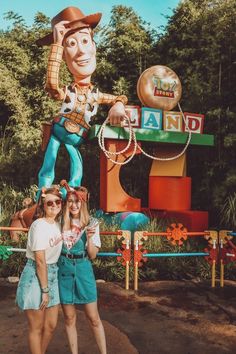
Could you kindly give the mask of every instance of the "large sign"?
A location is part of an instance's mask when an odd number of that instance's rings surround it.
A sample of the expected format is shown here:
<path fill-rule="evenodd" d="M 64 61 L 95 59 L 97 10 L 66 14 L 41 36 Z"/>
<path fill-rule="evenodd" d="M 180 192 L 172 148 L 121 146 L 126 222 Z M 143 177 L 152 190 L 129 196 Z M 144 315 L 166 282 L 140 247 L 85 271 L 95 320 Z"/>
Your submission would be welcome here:
<path fill-rule="evenodd" d="M 144 71 L 141 75 L 138 81 L 137 86 L 137 93 L 140 100 L 144 106 L 152 108 L 166 110 L 170 110 L 174 108 L 178 103 L 181 97 L 182 93 L 182 88 L 180 80 L 176 73 L 168 67 L 160 65 L 156 65 L 149 68 Z"/>
<path fill-rule="evenodd" d="M 155 130 L 160 130 L 176 132 L 186 132 L 190 131 L 193 133 L 203 133 L 204 121 L 204 115 L 202 114 L 184 112 L 182 116 L 182 112 L 172 111 L 164 111 L 157 109 L 147 107 L 131 106 L 132 105 L 124 107 L 128 116 L 130 119 L 132 127 Z M 123 125 L 128 127 L 128 124 Z"/>

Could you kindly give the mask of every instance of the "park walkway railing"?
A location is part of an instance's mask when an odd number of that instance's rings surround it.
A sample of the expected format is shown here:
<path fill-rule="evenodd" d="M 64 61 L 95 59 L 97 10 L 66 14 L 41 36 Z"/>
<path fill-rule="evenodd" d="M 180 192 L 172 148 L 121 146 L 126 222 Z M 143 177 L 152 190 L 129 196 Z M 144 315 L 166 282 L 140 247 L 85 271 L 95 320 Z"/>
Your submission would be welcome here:
<path fill-rule="evenodd" d="M 233 238 L 236 237 L 236 232 L 235 232 L 228 230 L 220 230 L 219 233 L 219 253 L 220 273 L 220 286 L 223 287 L 224 285 L 224 269 L 226 264 L 236 262 L 236 246 L 232 241 Z"/>
<path fill-rule="evenodd" d="M 113 252 L 104 252 L 102 251 L 97 254 L 98 257 L 115 257 L 125 268 L 125 288 L 127 291 L 130 287 L 130 267 L 132 263 L 134 267 L 134 290 L 138 290 L 139 268 L 151 258 L 180 257 L 203 257 L 211 266 L 211 286 L 215 288 L 216 282 L 216 265 L 220 265 L 220 286 L 224 287 L 224 269 L 225 265 L 232 262 L 236 262 L 236 245 L 231 241 L 236 235 L 235 231 L 221 230 L 219 232 L 214 230 L 207 230 L 203 232 L 190 232 L 181 224 L 172 224 L 163 232 L 136 231 L 132 241 L 131 232 L 127 230 L 107 231 L 100 232 L 101 237 L 109 235 L 114 236 L 121 241 L 121 246 Z M 182 246 L 188 238 L 201 237 L 206 240 L 207 246 L 200 252 L 158 252 L 154 253 L 147 249 L 145 242 L 151 237 L 163 237 L 167 239 L 171 245 L 175 245 Z M 25 252 L 26 249 L 3 245 L 0 244 L 0 259 L 6 259 L 14 252 Z M 28 228 L 4 227 L 0 227 L 0 231 L 14 231 L 27 232 Z"/>
<path fill-rule="evenodd" d="M 121 247 L 116 250 L 116 252 L 100 252 L 96 255 L 99 257 L 116 257 L 117 261 L 122 263 L 123 266 L 125 266 L 125 289 L 128 290 L 129 288 L 129 271 L 131 260 L 131 231 L 117 230 L 119 231 L 103 231 L 99 233 L 101 237 L 108 235 L 112 236 L 116 236 L 117 239 L 121 241 Z M 26 249 L 22 248 L 18 248 L 10 246 L 4 246 L 0 244 L 0 259 L 6 259 L 14 252 L 26 252 Z M 11 231 L 28 232 L 28 228 L 6 227 L 0 227 L 0 231 Z"/>
<path fill-rule="evenodd" d="M 211 272 L 212 274 L 212 278 L 211 282 L 213 288 L 215 285 L 215 270 L 217 259 L 217 250 L 218 236 L 216 231 L 194 232 L 188 232 L 186 228 L 181 224 L 172 224 L 167 228 L 166 232 L 158 232 L 136 231 L 134 235 L 134 290 L 138 290 L 138 269 L 150 258 L 177 257 L 205 257 L 206 261 L 212 264 Z M 200 236 L 205 238 L 208 242 L 208 248 L 204 248 L 204 252 L 188 252 L 160 253 L 162 252 L 154 253 L 149 253 L 147 249 L 145 249 L 143 243 L 150 237 L 164 237 L 173 245 L 182 246 L 188 237 L 194 237 L 196 236 Z"/>

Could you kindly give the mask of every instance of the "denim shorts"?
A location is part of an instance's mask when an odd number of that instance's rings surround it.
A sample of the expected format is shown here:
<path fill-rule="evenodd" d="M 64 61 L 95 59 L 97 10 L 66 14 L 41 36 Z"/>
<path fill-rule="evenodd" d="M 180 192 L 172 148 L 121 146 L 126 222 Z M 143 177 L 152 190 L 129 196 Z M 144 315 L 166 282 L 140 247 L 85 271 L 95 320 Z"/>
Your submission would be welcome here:
<path fill-rule="evenodd" d="M 40 306 L 42 299 L 41 287 L 36 273 L 36 264 L 34 260 L 28 259 L 26 264 L 21 275 L 17 290 L 16 297 L 16 302 L 18 306 L 21 310 L 33 309 L 38 310 Z M 47 307 L 51 307 L 60 304 L 58 282 L 58 268 L 56 263 L 47 265 L 48 276 L 49 298 L 49 302 Z"/>

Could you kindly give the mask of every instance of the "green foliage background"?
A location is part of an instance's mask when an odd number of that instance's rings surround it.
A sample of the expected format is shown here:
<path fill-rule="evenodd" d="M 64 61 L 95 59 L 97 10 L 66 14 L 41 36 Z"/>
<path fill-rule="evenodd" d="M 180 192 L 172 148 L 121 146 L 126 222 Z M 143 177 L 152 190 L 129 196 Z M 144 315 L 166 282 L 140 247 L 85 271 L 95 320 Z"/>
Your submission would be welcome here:
<path fill-rule="evenodd" d="M 236 0 L 183 0 L 168 19 L 168 23 L 164 32 L 155 31 L 137 15 L 133 9 L 125 6 L 114 6 L 109 25 L 98 29 L 95 38 L 97 42 L 97 69 L 92 81 L 104 92 L 124 93 L 128 96 L 130 104 L 140 104 L 136 92 L 136 84 L 141 73 L 150 66 L 160 64 L 172 68 L 179 76 L 183 87 L 182 110 L 205 114 L 204 133 L 214 134 L 216 143 L 214 148 L 199 147 L 190 149 L 188 155 L 188 175 L 192 177 L 192 209 L 209 210 L 211 227 L 235 228 L 236 180 L 235 150 L 236 144 L 236 92 L 235 88 L 236 76 Z M 4 208 L 4 201 L 10 188 L 18 195 L 26 195 L 32 186 L 37 184 L 37 174 L 42 162 L 43 154 L 40 149 L 41 139 L 41 124 L 45 121 L 51 121 L 58 108 L 58 104 L 47 97 L 44 88 L 48 52 L 48 48 L 38 47 L 34 42 L 50 30 L 49 20 L 43 13 L 36 13 L 33 27 L 26 27 L 23 17 L 10 11 L 6 16 L 12 25 L 9 30 L 0 32 L 0 181 L 1 222 L 3 225 L 14 210 Z M 142 199 L 144 205 L 147 205 L 147 177 L 151 163 L 142 157 L 136 157 L 132 163 L 123 169 L 121 179 L 128 193 Z M 89 187 L 93 195 L 91 208 L 99 208 L 99 149 L 95 142 L 80 147 L 85 162 L 83 183 Z M 56 183 L 63 178 L 67 178 L 69 166 L 66 153 L 62 147 L 57 163 Z M 70 75 L 64 65 L 60 73 L 61 81 L 65 84 L 70 82 Z M 106 115 L 106 111 L 101 111 L 95 121 L 100 122 Z M 136 175 L 131 174 L 136 169 Z"/>

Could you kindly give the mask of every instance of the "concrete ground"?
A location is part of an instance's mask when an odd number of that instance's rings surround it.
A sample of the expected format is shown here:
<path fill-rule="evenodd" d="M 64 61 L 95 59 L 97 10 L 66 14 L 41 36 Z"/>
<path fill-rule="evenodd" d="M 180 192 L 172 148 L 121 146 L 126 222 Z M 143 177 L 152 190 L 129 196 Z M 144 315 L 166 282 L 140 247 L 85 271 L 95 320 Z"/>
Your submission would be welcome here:
<path fill-rule="evenodd" d="M 123 284 L 111 283 L 99 283 L 99 311 L 105 327 L 108 349 L 108 354 L 188 354 L 215 354 L 236 353 L 236 283 L 227 281 L 224 288 L 220 289 L 218 283 L 216 289 L 211 289 L 210 282 L 188 281 L 157 281 L 140 283 L 138 293 L 124 290 Z M 14 304 L 16 284 L 10 284 L 3 278 L 0 282 L 0 354 L 27 354 L 27 324 L 24 314 L 19 311 Z M 95 342 L 83 313 L 82 308 L 78 308 L 78 333 L 80 348 L 79 354 L 98 354 Z M 63 322 L 61 310 L 58 325 L 53 339 L 48 350 L 48 354 L 64 354 L 69 353 Z"/>

